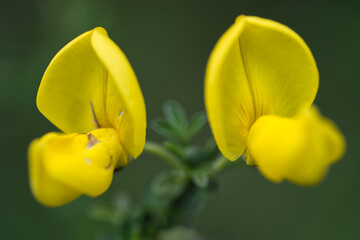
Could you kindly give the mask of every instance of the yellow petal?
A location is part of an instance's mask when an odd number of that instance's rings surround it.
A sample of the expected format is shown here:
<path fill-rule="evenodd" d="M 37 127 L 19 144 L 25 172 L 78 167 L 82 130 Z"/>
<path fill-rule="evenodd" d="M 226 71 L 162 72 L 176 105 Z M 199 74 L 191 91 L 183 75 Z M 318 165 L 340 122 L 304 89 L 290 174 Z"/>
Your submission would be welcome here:
<path fill-rule="evenodd" d="M 329 155 L 328 162 L 330 164 L 332 164 L 339 160 L 344 154 L 346 149 L 346 144 L 345 139 L 334 123 L 331 120 L 327 119 L 322 119 L 321 121 L 322 133 L 323 134 L 325 139 L 326 139 L 326 146 L 329 151 Z"/>
<path fill-rule="evenodd" d="M 286 179 L 298 184 L 305 185 L 312 185 L 317 183 L 322 179 L 326 172 L 329 165 L 341 157 L 345 148 L 345 142 L 343 137 L 339 130 L 328 120 L 321 117 L 315 108 L 302 111 L 294 118 L 289 118 L 272 115 L 267 115 L 259 118 L 252 127 L 249 134 L 248 143 L 248 150 L 255 163 L 259 166 L 259 170 L 270 180 L 275 182 L 279 182 Z"/>
<path fill-rule="evenodd" d="M 95 30 L 92 39 L 92 45 L 95 52 L 107 71 L 108 79 L 106 94 L 106 110 L 105 108 L 110 124 L 118 130 L 122 146 L 135 158 L 142 152 L 145 144 L 146 122 L 146 117 L 144 100 L 134 72 L 126 57 L 119 47 L 112 41 L 101 31 Z"/>
<path fill-rule="evenodd" d="M 241 56 L 238 38 L 243 29 L 244 24 L 232 25 L 220 39 L 216 45 L 209 59 L 206 72 L 205 85 L 205 101 L 209 122 L 215 139 L 220 150 L 225 157 L 231 160 L 235 160 L 239 158 L 243 152 L 246 146 L 246 138 L 248 134 L 248 127 L 254 121 L 253 102 L 244 66 L 243 60 Z"/>
<path fill-rule="evenodd" d="M 44 75 L 39 88 L 37 99 L 37 105 L 39 109 L 53 124 L 66 133 L 87 132 L 99 127 L 117 129 L 122 147 L 135 158 L 141 153 L 145 143 L 146 120 L 144 100 L 134 72 L 125 56 L 112 40 L 108 38 L 106 31 L 102 28 L 95 28 L 94 30 L 84 33 L 65 46 L 52 60 Z"/>
<path fill-rule="evenodd" d="M 39 201 L 48 205 L 61 205 L 76 198 L 81 194 L 85 194 L 91 196 L 97 196 L 106 191 L 112 181 L 113 173 L 115 166 L 122 167 L 128 165 L 127 156 L 122 149 L 118 139 L 117 132 L 113 129 L 98 129 L 86 134 L 70 134 L 50 133 L 37 140 L 32 143 L 29 156 L 30 174 L 30 180 L 34 195 L 38 199 L 45 199 Z M 48 188 L 58 195 L 48 196 Z M 44 176 L 54 181 L 44 181 L 40 179 Z M 73 190 L 76 195 L 66 192 L 66 189 Z"/>
<path fill-rule="evenodd" d="M 41 113 L 60 129 L 67 133 L 79 132 L 78 133 L 91 131 L 97 127 L 96 119 L 94 118 L 93 107 L 94 98 L 98 98 L 103 99 L 106 77 L 106 71 L 96 56 L 91 45 L 91 36 L 95 30 L 84 33 L 66 45 L 53 59 L 46 70 L 40 84 L 37 97 L 37 105 Z"/>
<path fill-rule="evenodd" d="M 252 158 L 251 157 L 247 148 L 244 152 L 245 160 L 246 160 L 246 164 L 249 166 L 256 166 L 256 164 Z"/>
<path fill-rule="evenodd" d="M 43 161 L 43 140 L 45 143 L 47 138 L 52 138 L 55 133 L 51 133 L 44 136 L 41 140 L 37 139 L 32 142 L 29 148 L 29 171 L 30 185 L 32 193 L 37 200 L 37 201 L 46 206 L 53 207 L 60 206 L 72 201 L 80 196 L 82 193 L 74 189 L 51 176 L 45 171 Z"/>
<path fill-rule="evenodd" d="M 237 159 L 243 152 L 246 146 L 247 135 L 252 124 L 261 116 L 267 114 L 273 114 L 283 116 L 293 116 L 304 105 L 309 107 L 314 100 L 318 87 L 318 73 L 315 61 L 309 49 L 303 40 L 294 31 L 279 23 L 269 20 L 256 17 L 240 16 L 234 24 L 225 32 L 216 45 L 209 59 L 206 72 L 205 91 L 205 102 L 210 124 L 216 141 L 222 153 L 231 160 Z"/>

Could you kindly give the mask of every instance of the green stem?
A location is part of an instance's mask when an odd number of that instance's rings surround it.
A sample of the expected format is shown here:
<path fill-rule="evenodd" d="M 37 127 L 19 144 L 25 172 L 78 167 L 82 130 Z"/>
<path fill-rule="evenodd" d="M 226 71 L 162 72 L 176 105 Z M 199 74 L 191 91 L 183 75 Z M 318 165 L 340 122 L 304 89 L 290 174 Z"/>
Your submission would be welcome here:
<path fill-rule="evenodd" d="M 146 142 L 144 150 L 146 152 L 154 155 L 159 157 L 164 160 L 165 160 L 165 162 L 175 169 L 183 171 L 185 171 L 185 167 L 180 158 L 179 158 L 175 155 L 166 149 L 161 145 L 154 142 L 146 141 Z"/>
<path fill-rule="evenodd" d="M 237 160 L 233 162 L 227 159 L 222 155 L 221 154 L 218 158 L 213 161 L 212 166 L 211 166 L 214 171 L 214 175 L 216 175 L 225 169 L 229 167 L 235 163 L 239 161 L 240 161 L 239 163 L 243 165 L 246 165 L 244 160 L 244 156 L 243 155 Z"/>
<path fill-rule="evenodd" d="M 214 171 L 215 175 L 217 174 L 227 167 L 232 163 L 222 155 L 221 155 L 216 159 L 214 160 L 212 164 L 212 168 Z"/>

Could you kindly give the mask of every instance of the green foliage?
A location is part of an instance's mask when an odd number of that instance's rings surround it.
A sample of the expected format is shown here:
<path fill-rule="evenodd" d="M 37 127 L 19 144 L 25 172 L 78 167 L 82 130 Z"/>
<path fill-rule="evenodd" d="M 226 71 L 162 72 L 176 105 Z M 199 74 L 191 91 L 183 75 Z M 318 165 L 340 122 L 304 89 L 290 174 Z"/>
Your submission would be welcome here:
<path fill-rule="evenodd" d="M 206 169 L 197 169 L 193 171 L 192 170 L 191 175 L 192 179 L 194 183 L 198 188 L 202 189 L 206 189 L 209 183 L 209 171 Z"/>
<path fill-rule="evenodd" d="M 184 130 L 187 128 L 188 122 L 186 113 L 183 107 L 177 102 L 173 100 L 169 100 L 164 103 L 163 107 L 163 111 L 165 116 L 165 119 L 175 128 L 183 129 Z"/>
<path fill-rule="evenodd" d="M 165 118 L 156 119 L 151 122 L 150 127 L 156 132 L 162 136 L 174 142 L 184 144 L 188 144 L 191 139 L 199 132 L 206 123 L 207 120 L 205 112 L 198 112 L 189 119 L 188 120 L 187 115 L 183 107 L 177 102 L 173 100 L 169 100 L 164 103 L 163 110 Z"/>
<path fill-rule="evenodd" d="M 240 160 L 233 163 L 222 157 L 213 139 L 206 142 L 203 147 L 190 145 L 191 139 L 199 132 L 206 122 L 206 115 L 201 111 L 188 118 L 184 108 L 178 103 L 174 101 L 168 101 L 163 105 L 164 118 L 158 119 L 152 122 L 151 126 L 154 131 L 167 139 L 162 145 L 152 142 L 146 142 L 145 151 L 155 155 L 166 161 L 172 169 L 156 176 L 149 184 L 148 190 L 142 199 L 140 203 L 132 205 L 127 197 L 123 195 L 117 196 L 111 207 L 97 207 L 90 211 L 91 218 L 112 223 L 116 228 L 115 232 L 107 234 L 105 239 L 128 240 L 180 240 L 205 239 L 192 229 L 194 219 L 204 206 L 208 198 L 218 187 L 216 175 L 230 166 L 238 165 L 243 167 L 244 161 Z"/>
<path fill-rule="evenodd" d="M 179 173 L 179 172 L 169 171 L 171 172 L 166 172 L 157 176 L 156 176 L 151 185 L 151 189 L 150 190 L 154 195 L 158 199 L 165 201 L 170 201 L 178 196 L 182 193 L 187 182 L 187 179 L 185 175 Z"/>

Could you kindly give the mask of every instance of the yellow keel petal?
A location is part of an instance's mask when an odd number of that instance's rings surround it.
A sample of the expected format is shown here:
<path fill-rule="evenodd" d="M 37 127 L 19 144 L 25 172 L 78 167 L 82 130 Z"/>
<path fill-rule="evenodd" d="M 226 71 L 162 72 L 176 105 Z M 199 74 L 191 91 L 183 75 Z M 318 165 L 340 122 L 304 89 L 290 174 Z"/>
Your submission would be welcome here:
<path fill-rule="evenodd" d="M 34 140 L 29 147 L 28 158 L 29 156 L 29 171 L 30 185 L 32 193 L 38 202 L 46 206 L 50 207 L 54 207 L 63 205 L 68 203 L 79 197 L 82 193 L 74 189 L 51 176 L 44 168 L 43 157 L 43 153 L 44 141 L 46 142 L 47 138 L 52 137 L 53 132 L 50 136 L 50 134 L 45 135 L 41 140 L 39 139 Z"/>
<path fill-rule="evenodd" d="M 38 200 L 46 205 L 51 205 L 55 206 L 62 205 L 76 198 L 82 194 L 93 196 L 97 196 L 106 191 L 112 181 L 113 173 L 115 167 L 125 167 L 128 163 L 127 156 L 122 149 L 118 139 L 118 135 L 114 129 L 98 129 L 86 134 L 71 134 L 67 135 L 58 133 L 48 133 L 40 139 L 35 140 L 31 145 L 29 153 L 30 176 L 30 180 L 34 195 Z M 41 180 L 46 178 L 48 180 Z"/>
<path fill-rule="evenodd" d="M 287 118 L 271 115 L 264 116 L 258 119 L 252 127 L 249 134 L 248 143 L 248 149 L 252 158 L 259 167 L 259 169 L 269 180 L 277 182 L 286 179 L 298 184 L 305 185 L 312 185 L 318 183 L 323 177 L 327 171 L 328 166 L 343 155 L 345 145 L 344 138 L 333 124 L 329 124 L 329 120 L 322 118 L 318 113 L 316 109 L 312 108 L 311 110 L 302 111 L 294 118 Z"/>

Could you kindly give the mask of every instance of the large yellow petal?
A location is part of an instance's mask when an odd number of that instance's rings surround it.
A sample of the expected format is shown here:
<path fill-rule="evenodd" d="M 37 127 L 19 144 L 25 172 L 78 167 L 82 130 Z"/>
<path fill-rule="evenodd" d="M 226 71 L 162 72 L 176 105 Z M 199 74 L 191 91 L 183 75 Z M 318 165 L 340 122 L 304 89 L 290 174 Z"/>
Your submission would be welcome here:
<path fill-rule="evenodd" d="M 304 105 L 309 107 L 314 100 L 318 87 L 318 73 L 315 61 L 309 49 L 303 40 L 294 31 L 279 23 L 269 20 L 256 17 L 239 16 L 232 26 L 225 32 L 216 45 L 209 59 L 206 73 L 205 92 L 205 101 L 210 124 L 216 141 L 222 153 L 231 160 L 237 159 L 244 152 L 248 132 L 252 124 L 261 116 L 267 114 L 273 114 L 283 116 L 293 116 Z"/>
<path fill-rule="evenodd" d="M 241 156 L 246 146 L 246 140 L 248 133 L 249 127 L 254 120 L 253 101 L 246 74 L 242 57 L 240 53 L 240 48 L 238 38 L 243 30 L 244 24 L 237 24 L 230 27 L 226 33 L 219 40 L 210 56 L 207 67 L 205 81 L 205 103 L 209 122 L 215 139 L 220 150 L 225 157 L 231 160 L 235 160 Z"/>
<path fill-rule="evenodd" d="M 267 115 L 259 118 L 252 127 L 249 134 L 248 143 L 248 151 L 253 161 L 259 166 L 259 170 L 269 179 L 276 182 L 286 179 L 298 184 L 305 185 L 310 185 L 318 183 L 326 173 L 328 166 L 340 158 L 344 152 L 345 146 L 345 141 L 342 135 L 335 125 L 328 120 L 321 117 L 315 108 L 302 111 L 294 118 L 289 118 L 272 115 Z"/>
<path fill-rule="evenodd" d="M 284 116 L 293 116 L 299 111 L 301 107 L 310 107 L 315 98 L 318 88 L 318 72 L 316 64 L 310 50 L 302 38 L 289 28 L 279 23 L 269 20 L 256 17 L 248 17 L 240 16 L 235 24 L 243 24 L 245 25 L 239 39 L 239 44 L 241 49 L 241 53 L 246 71 L 254 102 L 256 119 L 265 114 L 274 114 Z"/>
<path fill-rule="evenodd" d="M 65 46 L 53 59 L 45 72 L 38 91 L 37 102 L 38 108 L 49 120 L 66 133 L 80 132 L 87 132 L 100 127 L 106 128 L 111 127 L 117 129 L 122 146 L 135 159 L 141 152 L 145 143 L 146 120 L 144 100 L 134 72 L 125 56 L 112 40 L 108 38 L 106 31 L 102 28 L 96 28 L 93 30 L 85 33 L 75 39 Z"/>
<path fill-rule="evenodd" d="M 122 149 L 118 139 L 118 135 L 114 129 L 106 129 L 102 128 L 93 131 L 88 134 L 70 134 L 50 133 L 35 141 L 31 144 L 29 157 L 30 173 L 30 180 L 34 195 L 42 204 L 55 206 L 64 204 L 83 194 L 91 196 L 97 196 L 106 191 L 112 181 L 113 173 L 115 166 L 123 167 L 128 164 L 128 158 Z"/>
<path fill-rule="evenodd" d="M 105 69 L 100 62 L 92 49 L 91 42 L 91 37 L 94 31 L 92 30 L 81 35 L 72 41 L 56 54 L 46 70 L 40 84 L 37 97 L 37 104 L 39 111 L 56 126 L 63 131 L 67 133 L 71 133 L 75 132 L 79 133 L 88 132 L 98 127 L 93 110 L 94 99 L 103 99 L 105 92 L 104 90 L 107 76 Z M 103 105 L 99 100 L 98 105 Z"/>
<path fill-rule="evenodd" d="M 106 92 L 106 104 L 105 111 L 110 124 L 118 130 L 121 143 L 126 150 L 135 158 L 142 152 L 145 144 L 146 122 L 146 116 L 144 100 L 137 79 L 133 70 L 125 55 L 117 45 L 107 37 L 106 32 L 96 30 L 92 37 L 92 45 L 97 56 L 104 66 L 107 71 L 108 76 L 108 80 Z"/>

